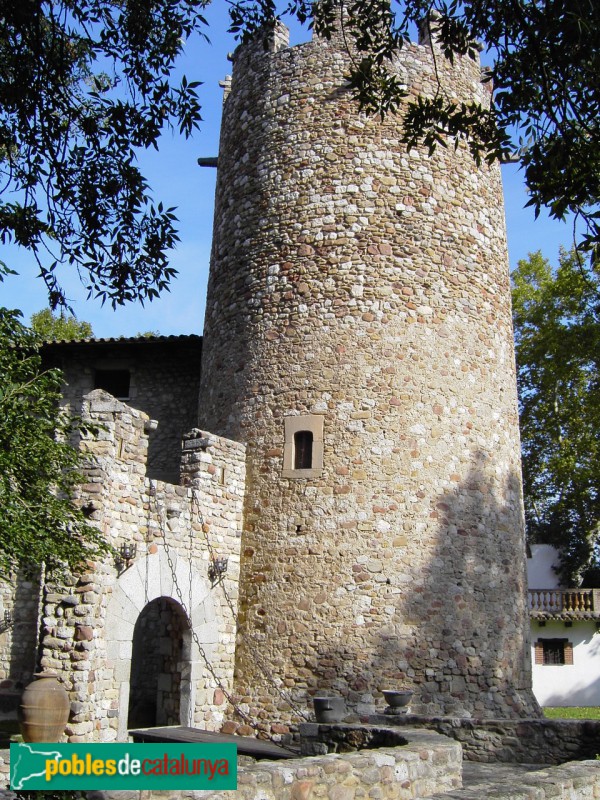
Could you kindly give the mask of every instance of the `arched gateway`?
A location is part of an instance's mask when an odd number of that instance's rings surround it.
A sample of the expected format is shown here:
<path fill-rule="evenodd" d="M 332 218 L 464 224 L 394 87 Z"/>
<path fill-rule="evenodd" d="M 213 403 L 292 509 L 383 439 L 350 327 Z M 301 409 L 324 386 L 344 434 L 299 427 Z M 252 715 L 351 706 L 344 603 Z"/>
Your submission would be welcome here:
<path fill-rule="evenodd" d="M 182 672 L 189 658 L 191 639 L 188 619 L 181 605 L 170 598 L 160 597 L 147 604 L 139 616 L 134 629 L 127 725 L 128 729 L 161 725 L 180 725 Z"/>
<path fill-rule="evenodd" d="M 206 690 L 202 660 L 196 642 L 200 642 L 208 660 L 212 659 L 218 640 L 218 625 L 208 580 L 198 573 L 191 571 L 189 563 L 170 551 L 171 565 L 164 547 L 158 547 L 156 552 L 140 559 L 117 580 L 107 609 L 106 624 L 107 656 L 114 669 L 114 677 L 118 687 L 118 740 L 127 740 L 128 711 L 132 711 L 131 725 L 172 724 L 193 725 L 196 702 L 201 702 Z M 161 719 L 166 710 L 151 705 L 149 690 L 140 694 L 139 685 L 145 668 L 148 677 L 161 668 L 159 662 L 164 658 L 173 659 L 174 654 L 177 660 L 176 668 L 169 671 L 169 686 L 159 690 L 169 695 L 168 720 Z M 160 620 L 161 612 L 171 615 L 182 638 L 178 653 L 166 652 L 166 632 Z M 141 673 L 138 659 L 133 659 L 136 641 L 138 657 L 141 649 L 156 653 L 154 664 L 147 662 Z M 142 645 L 138 638 L 145 620 L 148 637 Z M 158 693 L 161 673 L 156 672 L 156 689 Z M 171 707 L 176 694 L 179 709 Z"/>

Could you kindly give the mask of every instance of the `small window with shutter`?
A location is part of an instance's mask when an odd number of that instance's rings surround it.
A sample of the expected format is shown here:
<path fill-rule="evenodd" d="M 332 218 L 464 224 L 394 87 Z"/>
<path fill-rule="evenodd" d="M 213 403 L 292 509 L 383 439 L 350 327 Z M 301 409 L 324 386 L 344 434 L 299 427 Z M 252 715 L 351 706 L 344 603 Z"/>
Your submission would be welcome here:
<path fill-rule="evenodd" d="M 567 638 L 550 638 L 548 639 L 538 639 L 535 643 L 535 665 L 555 666 L 562 665 L 573 665 L 573 645 Z"/>

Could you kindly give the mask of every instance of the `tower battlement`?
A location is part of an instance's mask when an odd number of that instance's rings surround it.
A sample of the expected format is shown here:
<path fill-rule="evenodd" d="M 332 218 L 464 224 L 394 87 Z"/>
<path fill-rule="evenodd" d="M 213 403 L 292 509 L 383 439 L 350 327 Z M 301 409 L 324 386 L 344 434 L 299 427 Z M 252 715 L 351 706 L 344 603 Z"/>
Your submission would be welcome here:
<path fill-rule="evenodd" d="M 264 87 L 276 79 L 279 72 L 283 78 L 293 75 L 298 80 L 305 79 L 308 88 L 315 86 L 315 79 L 326 80 L 328 55 L 336 53 L 335 64 L 331 77 L 337 82 L 336 67 L 342 66 L 347 71 L 352 59 L 361 56 L 353 50 L 350 38 L 335 30 L 329 40 L 315 34 L 308 42 L 290 46 L 290 31 L 283 23 L 278 22 L 272 31 L 260 31 L 249 41 L 237 47 L 232 56 L 235 75 L 242 80 L 247 80 L 252 73 L 267 68 Z M 442 90 L 447 97 L 462 102 L 480 102 L 484 107 L 490 104 L 490 82 L 482 83 L 483 74 L 478 57 L 457 56 L 451 64 L 444 56 L 435 39 L 435 34 L 424 28 L 420 33 L 418 42 L 405 42 L 390 68 L 407 88 L 409 96 L 433 96 Z"/>

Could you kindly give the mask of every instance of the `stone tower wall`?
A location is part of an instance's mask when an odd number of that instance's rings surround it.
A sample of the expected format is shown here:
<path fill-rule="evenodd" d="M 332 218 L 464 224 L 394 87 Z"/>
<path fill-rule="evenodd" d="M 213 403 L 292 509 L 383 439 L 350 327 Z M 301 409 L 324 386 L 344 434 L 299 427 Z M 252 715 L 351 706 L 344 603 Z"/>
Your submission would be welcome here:
<path fill-rule="evenodd" d="M 246 444 L 248 473 L 242 555 L 236 687 L 252 714 L 293 718 L 274 685 L 303 706 L 317 690 L 341 692 L 358 712 L 369 710 L 383 688 L 407 685 L 415 688 L 414 712 L 506 717 L 537 712 L 530 689 L 518 427 L 507 259 L 500 169 L 476 166 L 464 147 L 439 147 L 433 156 L 402 146 L 399 118 L 367 118 L 359 113 L 344 80 L 349 56 L 334 43 L 317 40 L 290 49 L 280 28 L 268 49 L 256 41 L 237 50 L 230 92 L 224 106 L 212 261 L 205 325 L 199 423 L 206 429 Z M 436 69 L 446 93 L 460 101 L 489 100 L 477 62 L 464 57 L 451 68 L 431 47 L 412 44 L 401 52 L 396 69 L 412 95 L 437 91 Z M 313 470 L 294 469 L 294 430 L 313 431 Z"/>

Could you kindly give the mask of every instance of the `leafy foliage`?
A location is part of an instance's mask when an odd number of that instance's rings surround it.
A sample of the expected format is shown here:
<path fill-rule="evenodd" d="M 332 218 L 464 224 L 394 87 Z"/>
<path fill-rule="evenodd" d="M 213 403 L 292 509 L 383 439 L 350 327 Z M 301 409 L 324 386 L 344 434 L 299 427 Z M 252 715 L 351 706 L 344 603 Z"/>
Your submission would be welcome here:
<path fill-rule="evenodd" d="M 555 544 L 561 550 L 563 580 L 567 583 L 597 579 L 584 574 L 592 567 L 600 567 L 600 394 L 600 270 L 585 268 L 575 252 L 561 251 L 557 270 L 538 252 L 520 262 L 513 276 L 513 305 L 519 390 L 525 501 L 529 535 L 535 541 Z"/>
<path fill-rule="evenodd" d="M 57 316 L 49 309 L 43 309 L 31 315 L 30 322 L 30 327 L 44 341 L 60 340 L 65 341 L 69 341 L 89 338 L 93 336 L 93 330 L 91 324 L 85 321 L 79 321 L 74 315 L 61 313 Z"/>
<path fill-rule="evenodd" d="M 0 577 L 6 578 L 18 568 L 37 567 L 44 561 L 48 570 L 68 568 L 73 570 L 85 560 L 109 549 L 100 533 L 86 523 L 84 513 L 73 504 L 72 499 L 81 480 L 79 452 L 69 444 L 76 423 L 58 413 L 62 376 L 58 370 L 42 371 L 38 349 L 40 338 L 19 321 L 20 312 L 0 308 Z"/>
<path fill-rule="evenodd" d="M 543 708 L 544 717 L 552 719 L 600 719 L 600 707 L 546 707 Z M 599 758 L 597 754 L 596 761 Z"/>
<path fill-rule="evenodd" d="M 136 335 L 136 337 L 150 338 L 153 338 L 161 335 L 160 331 L 156 330 L 147 330 L 149 331 L 139 332 Z"/>
<path fill-rule="evenodd" d="M 164 127 L 175 128 L 187 138 L 200 123 L 197 83 L 171 83 L 173 66 L 186 38 L 203 28 L 202 0 L 19 0 L 0 0 L 0 242 L 12 241 L 33 251 L 47 286 L 52 309 L 67 304 L 56 274 L 60 263 L 78 269 L 91 294 L 115 305 L 132 300 L 152 300 L 169 282 L 176 270 L 169 266 L 167 252 L 178 241 L 173 210 L 151 202 L 148 184 L 136 165 L 136 149 L 155 147 Z M 10 268 L 0 265 L 0 281 Z"/>
<path fill-rule="evenodd" d="M 355 54 L 349 79 L 362 108 L 367 112 L 384 114 L 395 111 L 407 99 L 406 91 L 389 68 L 395 52 L 409 39 L 411 25 L 429 29 L 441 47 L 440 57 L 474 56 L 478 41 L 483 41 L 493 65 L 485 72 L 485 80 L 493 81 L 494 93 L 491 109 L 477 103 L 461 104 L 452 99 L 451 88 L 440 83 L 435 97 L 420 97 L 408 103 L 404 120 L 404 140 L 410 147 L 422 142 L 431 150 L 450 141 L 465 140 L 477 162 L 520 158 L 536 214 L 544 206 L 559 220 L 572 213 L 584 223 L 579 248 L 590 251 L 593 260 L 600 260 L 600 84 L 600 35 L 597 0 L 399 0 L 390 11 L 389 0 L 346 0 L 342 33 Z M 283 13 L 292 14 L 325 36 L 331 36 L 339 18 L 339 1 L 290 0 Z M 276 14 L 273 0 L 239 0 L 232 4 L 232 30 L 247 38 L 261 24 L 272 25 Z"/>

